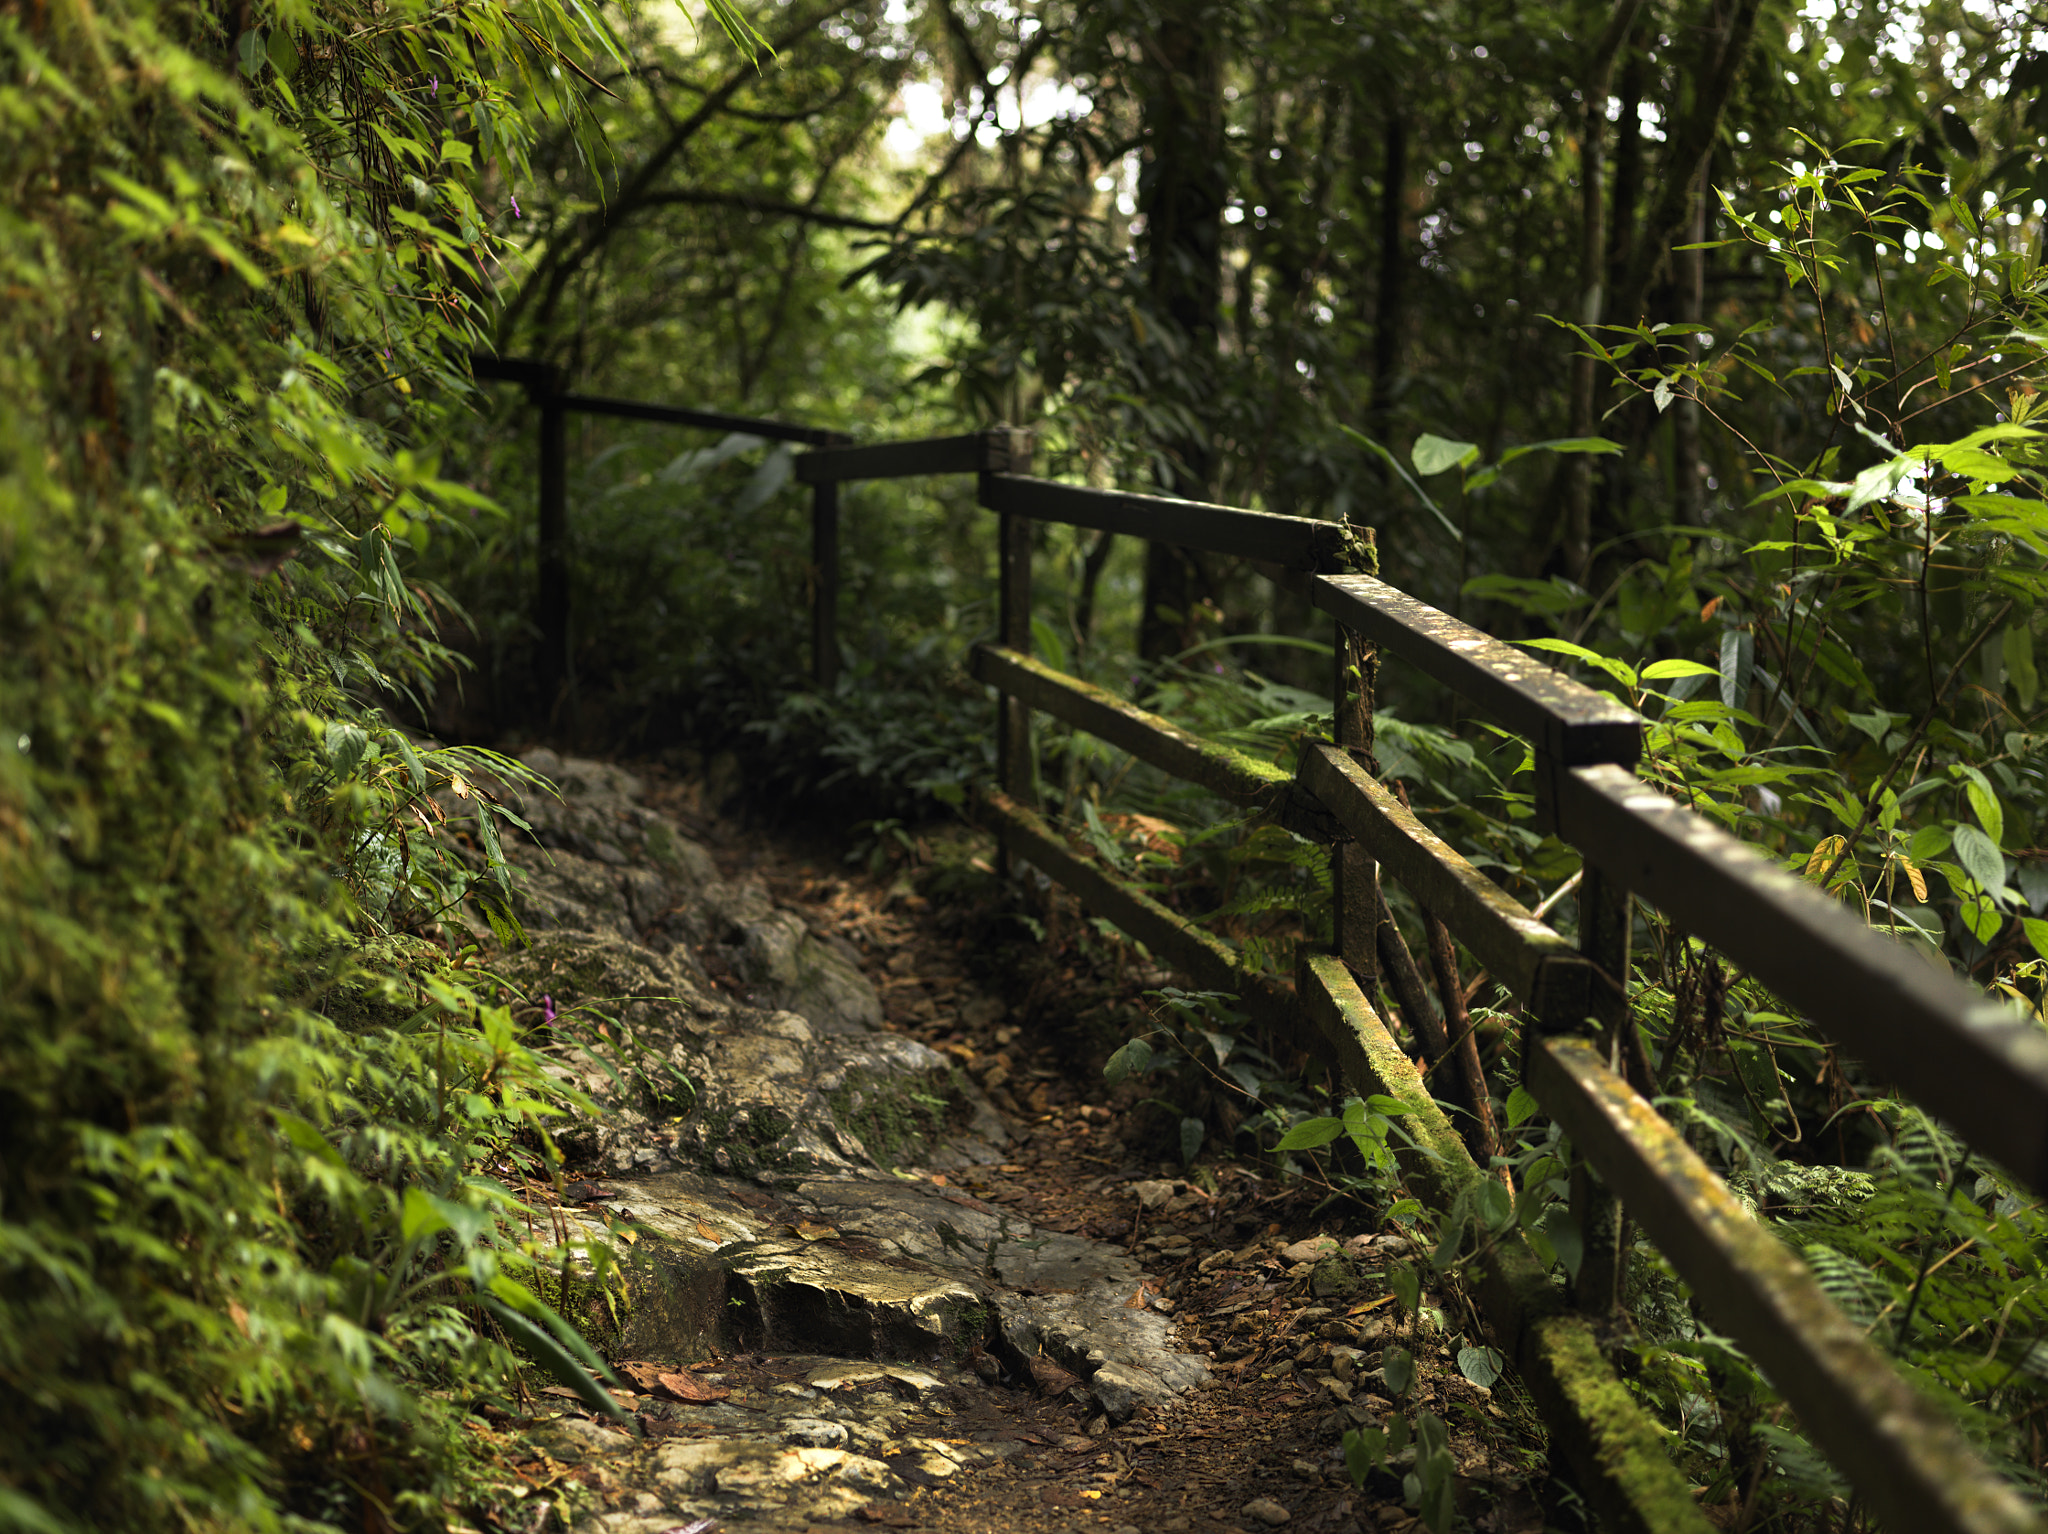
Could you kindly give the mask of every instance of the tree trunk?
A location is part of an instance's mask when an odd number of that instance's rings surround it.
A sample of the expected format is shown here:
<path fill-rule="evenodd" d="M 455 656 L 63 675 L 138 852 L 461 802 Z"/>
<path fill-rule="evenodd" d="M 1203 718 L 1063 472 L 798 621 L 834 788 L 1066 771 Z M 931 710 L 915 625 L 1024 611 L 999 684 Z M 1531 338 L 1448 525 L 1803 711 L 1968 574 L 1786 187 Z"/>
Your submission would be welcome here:
<path fill-rule="evenodd" d="M 1705 525 L 1700 458 L 1700 408 L 1689 392 L 1672 403 L 1673 499 L 1673 522 L 1686 525 Z M 1697 325 L 1704 315 L 1704 250 L 1695 249 L 1676 252 L 1677 320 Z M 1706 217 L 1709 175 L 1703 166 L 1694 196 L 1692 217 L 1685 243 L 1697 245 L 1706 240 Z M 1701 341 L 1697 334 L 1687 334 L 1684 344 L 1688 362 L 1696 366 L 1701 356 Z"/>
<path fill-rule="evenodd" d="M 1640 0 L 1618 0 L 1582 78 L 1580 178 L 1582 200 L 1580 266 L 1581 286 L 1578 323 L 1590 333 L 1605 321 L 1606 225 L 1605 149 L 1606 107 L 1615 56 L 1632 27 Z M 1591 454 L 1571 454 L 1563 460 L 1564 500 L 1560 543 L 1564 570 L 1573 580 L 1585 581 L 1590 561 L 1592 482 Z M 1582 345 L 1571 361 L 1568 436 L 1592 436 L 1596 423 L 1594 400 L 1598 362 Z"/>
<path fill-rule="evenodd" d="M 1143 129 L 1146 151 L 1138 196 L 1145 221 L 1143 248 L 1149 291 L 1158 311 L 1178 332 L 1186 347 L 1178 392 L 1196 425 L 1164 446 L 1165 465 L 1158 477 L 1162 491 L 1192 499 L 1208 499 L 1216 468 L 1210 430 L 1221 285 L 1222 213 L 1229 193 L 1225 168 L 1218 17 L 1208 0 L 1185 0 L 1145 42 Z M 1156 660 L 1185 649 L 1192 610 L 1207 592 L 1206 572 L 1191 551 L 1172 545 L 1149 545 L 1138 643 L 1141 659 Z"/>
<path fill-rule="evenodd" d="M 1404 320 L 1406 263 L 1404 234 L 1409 145 L 1406 120 L 1397 104 L 1389 109 L 1385 118 L 1378 238 L 1378 286 L 1375 316 L 1370 418 L 1374 435 L 1384 439 L 1390 424 L 1401 359 L 1401 338 Z"/>

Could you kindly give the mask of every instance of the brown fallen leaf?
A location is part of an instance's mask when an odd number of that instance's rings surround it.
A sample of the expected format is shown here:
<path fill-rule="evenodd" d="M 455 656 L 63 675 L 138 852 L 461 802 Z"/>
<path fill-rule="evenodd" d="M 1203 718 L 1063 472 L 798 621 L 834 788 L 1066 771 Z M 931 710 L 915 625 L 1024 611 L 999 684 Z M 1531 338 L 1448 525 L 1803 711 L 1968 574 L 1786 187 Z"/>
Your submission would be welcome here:
<path fill-rule="evenodd" d="M 644 1390 L 651 1391 L 656 1390 L 660 1369 L 652 1363 L 638 1361 L 625 1361 L 617 1365 L 618 1370 L 630 1378 Z"/>
<path fill-rule="evenodd" d="M 697 1234 L 702 1238 L 717 1243 L 722 1242 L 722 1236 L 702 1218 L 697 1218 L 696 1223 Z"/>
<path fill-rule="evenodd" d="M 731 1391 L 714 1386 L 699 1376 L 688 1372 L 670 1373 L 664 1372 L 657 1375 L 657 1392 L 679 1401 L 700 1404 L 725 1400 L 730 1397 Z"/>
<path fill-rule="evenodd" d="M 839 1238 L 841 1234 L 837 1228 L 825 1223 L 801 1218 L 792 1227 L 796 1234 L 806 1241 L 815 1241 Z"/>

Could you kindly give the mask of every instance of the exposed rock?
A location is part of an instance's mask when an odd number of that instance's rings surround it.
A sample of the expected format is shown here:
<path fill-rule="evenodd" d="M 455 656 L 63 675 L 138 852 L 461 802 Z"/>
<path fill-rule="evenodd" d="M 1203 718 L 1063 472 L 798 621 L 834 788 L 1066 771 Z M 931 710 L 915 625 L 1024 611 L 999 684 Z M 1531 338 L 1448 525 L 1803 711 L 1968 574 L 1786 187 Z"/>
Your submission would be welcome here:
<path fill-rule="evenodd" d="M 1257 1498 L 1245 1504 L 1242 1510 L 1244 1516 L 1267 1526 L 1276 1526 L 1289 1522 L 1291 1515 L 1287 1509 L 1269 1498 Z"/>
<path fill-rule="evenodd" d="M 1317 1261 L 1310 1278 L 1310 1292 L 1315 1298 L 1349 1301 L 1363 1291 L 1365 1284 L 1358 1272 L 1345 1257 L 1332 1251 Z"/>
<path fill-rule="evenodd" d="M 1338 1250 L 1340 1244 L 1329 1236 L 1319 1236 L 1297 1242 L 1283 1248 L 1279 1254 L 1280 1260 L 1289 1266 L 1304 1263 L 1314 1263 L 1327 1254 Z"/>

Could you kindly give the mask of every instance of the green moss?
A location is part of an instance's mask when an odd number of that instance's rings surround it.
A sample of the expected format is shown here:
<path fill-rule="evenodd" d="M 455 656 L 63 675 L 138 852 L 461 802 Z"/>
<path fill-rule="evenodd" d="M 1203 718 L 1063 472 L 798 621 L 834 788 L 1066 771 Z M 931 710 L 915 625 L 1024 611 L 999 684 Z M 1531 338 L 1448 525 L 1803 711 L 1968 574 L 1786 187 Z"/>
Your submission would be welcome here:
<path fill-rule="evenodd" d="M 921 1162 L 945 1128 L 959 1093 L 956 1082 L 935 1072 L 923 1078 L 878 1075 L 867 1072 L 849 1072 L 843 1085 L 826 1097 L 836 1122 L 846 1131 L 858 1137 L 876 1163 L 886 1166 Z"/>

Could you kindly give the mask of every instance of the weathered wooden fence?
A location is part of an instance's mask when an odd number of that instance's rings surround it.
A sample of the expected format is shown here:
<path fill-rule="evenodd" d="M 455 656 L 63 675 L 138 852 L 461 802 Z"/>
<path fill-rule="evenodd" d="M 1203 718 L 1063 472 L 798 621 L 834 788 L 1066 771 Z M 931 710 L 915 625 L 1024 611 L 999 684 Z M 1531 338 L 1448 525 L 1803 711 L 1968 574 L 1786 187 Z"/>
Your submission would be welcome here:
<path fill-rule="evenodd" d="M 1569 1296 L 1554 1286 L 1520 1235 L 1487 1241 L 1472 1263 L 1481 1313 L 1538 1404 L 1586 1497 L 1610 1528 L 1660 1533 L 1709 1529 L 1655 1422 L 1629 1395 L 1606 1348 L 1622 1270 L 1622 1212 L 1648 1234 L 1718 1324 L 1751 1354 L 1821 1447 L 1890 1530 L 2013 1534 L 2045 1525 L 1825 1293 L 1806 1264 L 1762 1227 L 1627 1078 L 1630 896 L 1646 900 L 1802 1009 L 1828 1036 L 2037 1191 L 2048 1191 L 2048 1037 L 1962 982 L 1939 973 L 1811 887 L 1636 778 L 1642 723 L 1633 710 L 1374 578 L 1358 532 L 1337 524 L 1144 495 L 1091 490 L 1030 477 L 1028 438 L 1011 430 L 858 447 L 805 427 L 563 394 L 546 378 L 494 362 L 492 373 L 526 383 L 543 409 L 539 628 L 550 644 L 567 644 L 561 417 L 575 409 L 819 444 L 796 460 L 798 478 L 814 487 L 812 630 L 815 673 L 828 686 L 836 672 L 838 485 L 851 480 L 975 472 L 980 505 L 995 513 L 1000 578 L 996 641 L 975 648 L 972 672 L 997 693 L 997 784 L 975 806 L 1010 858 L 1027 861 L 1204 988 L 1235 992 L 1261 1021 L 1291 1032 L 1357 1090 L 1404 1100 L 1416 1145 L 1402 1150 L 1405 1174 L 1427 1203 L 1446 1209 L 1489 1175 L 1441 1111 L 1372 999 L 1383 981 L 1429 1056 L 1472 1048 L 1443 1034 L 1380 887 L 1394 878 L 1522 1004 L 1524 1084 L 1575 1148 L 1571 1206 L 1586 1249 Z M 1205 740 L 1031 656 L 1031 523 L 1061 522 L 1253 560 L 1335 620 L 1336 742 L 1310 746 L 1293 774 Z M 1334 952 L 1306 957 L 1290 985 L 1241 967 L 1233 950 L 1076 848 L 1038 814 L 1029 722 L 1036 710 L 1331 848 L 1336 910 Z M 1388 658 L 1412 665 L 1533 746 L 1540 823 L 1582 853 L 1580 942 L 1567 941 L 1431 832 L 1370 772 L 1374 676 Z M 1483 1123 L 1486 1109 L 1474 1051 L 1450 1078 Z"/>

